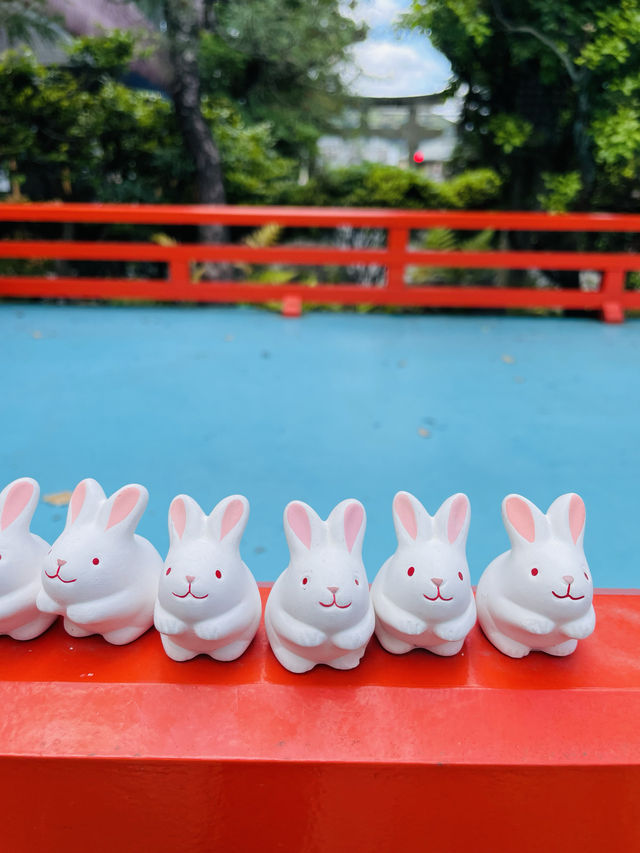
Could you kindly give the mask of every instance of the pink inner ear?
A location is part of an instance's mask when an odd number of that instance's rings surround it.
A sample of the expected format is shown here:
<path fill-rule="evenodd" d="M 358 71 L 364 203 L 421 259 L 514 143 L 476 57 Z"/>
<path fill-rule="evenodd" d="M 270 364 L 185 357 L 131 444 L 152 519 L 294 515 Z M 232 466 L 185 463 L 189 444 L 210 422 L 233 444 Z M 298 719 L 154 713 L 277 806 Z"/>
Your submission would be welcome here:
<path fill-rule="evenodd" d="M 535 538 L 535 522 L 529 505 L 524 501 L 518 498 L 513 497 L 508 500 L 506 506 L 506 513 L 510 522 L 519 534 L 529 542 L 533 542 Z"/>
<path fill-rule="evenodd" d="M 233 500 L 226 506 L 222 521 L 220 538 L 223 539 L 236 525 L 242 517 L 244 509 L 243 503 L 239 500 Z"/>
<path fill-rule="evenodd" d="M 467 516 L 467 500 L 463 497 L 459 496 L 454 501 L 449 514 L 447 531 L 449 542 L 452 543 L 457 539 L 461 531 Z"/>
<path fill-rule="evenodd" d="M 287 520 L 291 528 L 299 540 L 309 549 L 311 546 L 311 526 L 306 511 L 302 505 L 295 503 L 287 509 Z"/>
<path fill-rule="evenodd" d="M 353 503 L 348 506 L 345 512 L 344 519 L 344 528 L 345 538 L 348 549 L 350 553 L 360 530 L 364 515 L 363 507 L 357 503 Z"/>
<path fill-rule="evenodd" d="M 135 487 L 131 486 L 124 489 L 118 494 L 114 501 L 105 530 L 107 530 L 113 526 L 123 521 L 130 514 L 137 504 L 140 496 L 139 490 Z"/>
<path fill-rule="evenodd" d="M 27 505 L 33 494 L 34 488 L 33 483 L 21 482 L 12 487 L 9 492 L 5 501 L 0 522 L 0 529 L 4 530 L 15 521 Z"/>
<path fill-rule="evenodd" d="M 415 516 L 414 509 L 408 496 L 401 493 L 394 501 L 394 508 L 397 516 L 400 520 L 407 533 L 415 540 L 417 536 L 417 521 Z"/>
<path fill-rule="evenodd" d="M 574 543 L 576 543 L 584 527 L 586 515 L 586 511 L 584 503 L 578 495 L 573 495 L 570 501 L 569 512 L 569 523 L 571 533 Z"/>
<path fill-rule="evenodd" d="M 71 516 L 71 522 L 74 522 L 79 514 L 84 503 L 86 492 L 86 484 L 83 480 L 74 490 L 72 495 L 70 504 Z"/>
<path fill-rule="evenodd" d="M 184 502 L 182 499 L 175 499 L 170 506 L 170 517 L 175 530 L 179 538 L 182 539 L 186 525 L 186 510 Z"/>

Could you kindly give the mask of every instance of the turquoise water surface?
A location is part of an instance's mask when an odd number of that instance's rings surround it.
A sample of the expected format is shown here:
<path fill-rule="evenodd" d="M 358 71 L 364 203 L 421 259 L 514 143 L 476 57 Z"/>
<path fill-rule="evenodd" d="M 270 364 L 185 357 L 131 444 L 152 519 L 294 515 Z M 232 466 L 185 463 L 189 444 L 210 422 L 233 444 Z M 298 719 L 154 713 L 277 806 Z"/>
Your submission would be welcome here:
<path fill-rule="evenodd" d="M 252 509 L 241 551 L 258 580 L 274 580 L 289 560 L 281 523 L 284 505 L 294 497 L 310 503 L 323 517 L 343 498 L 358 497 L 369 515 L 363 555 L 370 579 L 396 545 L 389 506 L 396 490 L 412 490 L 432 513 L 449 494 L 464 490 L 472 501 L 468 556 L 474 582 L 486 564 L 509 545 L 500 517 L 500 501 L 509 491 L 524 494 L 545 509 L 559 493 L 577 491 L 588 506 L 585 548 L 597 586 L 640 587 L 638 479 L 640 471 L 640 321 L 612 327 L 588 318 L 310 313 L 296 320 L 249 308 L 124 307 L 7 303 L 0 305 L 3 404 L 0 485 L 25 474 L 39 479 L 43 495 L 69 490 L 86 475 L 98 478 L 108 494 L 129 481 L 147 485 L 151 501 L 138 529 L 164 553 L 168 545 L 166 518 L 169 502 L 177 493 L 188 492 L 208 510 L 225 495 L 238 492 L 248 496 Z M 66 508 L 40 502 L 32 529 L 50 541 L 64 525 Z"/>

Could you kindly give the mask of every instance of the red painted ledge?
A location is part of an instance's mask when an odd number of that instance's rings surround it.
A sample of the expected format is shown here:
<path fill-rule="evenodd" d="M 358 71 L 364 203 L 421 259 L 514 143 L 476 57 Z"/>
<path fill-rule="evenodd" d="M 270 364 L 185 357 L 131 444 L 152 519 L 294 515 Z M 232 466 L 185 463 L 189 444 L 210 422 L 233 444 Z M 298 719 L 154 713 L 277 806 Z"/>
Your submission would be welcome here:
<path fill-rule="evenodd" d="M 167 658 L 153 630 L 128 647 L 112 647 L 99 638 L 71 639 L 58 624 L 30 644 L 0 638 L 0 801 L 4 805 L 3 848 L 12 852 L 85 848 L 94 851 L 209 851 L 224 846 L 239 850 L 441 850 L 448 853 L 556 850 L 640 849 L 640 822 L 635 801 L 640 790 L 640 594 L 611 591 L 596 595 L 597 629 L 570 657 L 559 659 L 536 653 L 516 662 L 499 654 L 476 628 L 456 658 L 441 658 L 419 650 L 401 657 L 387 655 L 373 639 L 359 668 L 345 673 L 321 667 L 303 676 L 287 673 L 271 654 L 262 627 L 248 652 L 239 661 L 225 664 L 201 657 L 181 665 Z"/>

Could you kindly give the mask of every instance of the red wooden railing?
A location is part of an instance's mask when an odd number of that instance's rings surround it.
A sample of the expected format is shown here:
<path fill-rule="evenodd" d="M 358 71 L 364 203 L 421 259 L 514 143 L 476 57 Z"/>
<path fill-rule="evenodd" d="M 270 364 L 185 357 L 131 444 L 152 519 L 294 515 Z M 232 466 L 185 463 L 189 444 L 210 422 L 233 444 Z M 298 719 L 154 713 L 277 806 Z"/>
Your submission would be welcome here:
<path fill-rule="evenodd" d="M 114 223 L 123 224 L 260 226 L 269 223 L 298 228 L 334 228 L 341 226 L 382 229 L 387 232 L 386 248 L 334 248 L 324 245 L 255 247 L 242 244 L 195 244 L 158 245 L 153 242 L 84 242 L 61 240 L 0 240 L 0 258 L 108 261 L 153 261 L 167 264 L 167 279 L 51 276 L 47 275 L 0 275 L 0 296 L 211 302 L 263 302 L 281 300 L 285 314 L 299 314 L 303 302 L 318 304 L 328 303 L 485 308 L 560 308 L 600 312 L 607 322 L 622 322 L 626 310 L 640 310 L 640 292 L 625 289 L 626 273 L 640 269 L 640 254 L 612 252 L 499 251 L 414 251 L 409 246 L 410 231 L 441 227 L 459 230 L 495 229 L 505 231 L 562 232 L 640 232 L 640 215 L 595 213 L 554 215 L 542 213 L 498 212 L 405 211 L 384 209 L 142 205 L 51 203 L 0 204 L 0 221 L 15 223 L 38 222 Z M 323 266 L 375 265 L 386 269 L 386 280 L 383 286 L 352 284 L 269 284 L 252 281 L 193 281 L 192 263 L 217 262 L 244 264 L 285 264 Z M 488 269 L 594 270 L 602 274 L 599 289 L 587 292 L 577 289 L 485 286 L 411 285 L 406 282 L 406 267 L 419 266 Z"/>

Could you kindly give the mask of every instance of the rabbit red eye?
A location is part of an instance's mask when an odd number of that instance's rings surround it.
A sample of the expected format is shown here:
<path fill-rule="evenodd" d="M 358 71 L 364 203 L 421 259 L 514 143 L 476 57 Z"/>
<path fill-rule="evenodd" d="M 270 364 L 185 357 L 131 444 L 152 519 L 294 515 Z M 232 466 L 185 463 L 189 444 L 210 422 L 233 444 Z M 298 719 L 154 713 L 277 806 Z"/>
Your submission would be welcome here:
<path fill-rule="evenodd" d="M 308 578 L 306 577 L 305 576 L 302 580 L 302 585 L 304 586 L 308 584 Z"/>
<path fill-rule="evenodd" d="M 585 572 L 584 571 L 584 575 L 587 581 L 589 581 L 589 577 L 587 573 Z"/>
<path fill-rule="evenodd" d="M 92 561 L 93 565 L 98 565 L 100 561 L 97 557 L 94 557 Z"/>
<path fill-rule="evenodd" d="M 408 568 L 407 572 L 408 576 L 413 576 L 415 570 L 416 569 L 412 566 Z"/>
<path fill-rule="evenodd" d="M 356 577 L 355 581 L 355 585 L 358 586 L 359 586 L 359 581 Z"/>
<path fill-rule="evenodd" d="M 463 573 L 459 571 L 458 574 L 459 579 L 462 581 L 463 579 Z"/>
<path fill-rule="evenodd" d="M 165 574 L 168 575 L 170 574 L 172 569 L 170 568 L 172 567 L 168 567 Z"/>
<path fill-rule="evenodd" d="M 537 568 L 532 568 L 531 573 L 532 576 L 537 576 L 538 574 L 539 573 Z"/>
<path fill-rule="evenodd" d="M 218 579 L 220 579 L 222 576 L 222 574 L 220 570 L 216 570 L 215 574 Z"/>

